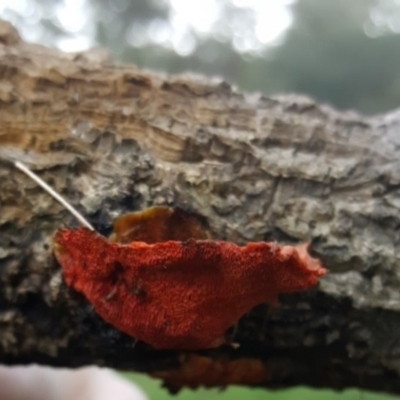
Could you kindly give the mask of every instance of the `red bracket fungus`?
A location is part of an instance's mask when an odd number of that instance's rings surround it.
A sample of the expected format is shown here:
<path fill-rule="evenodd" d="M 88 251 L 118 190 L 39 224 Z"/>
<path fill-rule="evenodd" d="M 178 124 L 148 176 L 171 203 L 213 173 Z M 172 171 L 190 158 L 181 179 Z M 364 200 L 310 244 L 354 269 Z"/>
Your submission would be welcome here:
<path fill-rule="evenodd" d="M 64 278 L 68 286 L 83 294 L 102 318 L 117 329 L 158 349 L 172 349 L 193 350 L 217 347 L 225 342 L 224 334 L 238 319 L 257 305 L 266 302 L 275 303 L 280 294 L 303 291 L 315 285 L 325 272 L 318 260 L 309 256 L 306 243 L 296 247 L 288 246 L 280 247 L 274 243 L 256 242 L 241 246 L 228 242 L 210 240 L 205 219 L 196 214 L 166 207 L 156 207 L 118 217 L 114 223 L 114 231 L 109 240 L 95 232 L 91 225 L 68 203 L 22 163 L 16 161 L 15 166 L 33 179 L 75 215 L 86 228 L 59 230 L 55 237 L 54 253 L 61 267 Z"/>
<path fill-rule="evenodd" d="M 164 371 L 153 372 L 150 375 L 155 378 L 162 379 L 163 386 L 167 387 L 170 392 L 177 393 L 181 389 L 185 387 L 192 389 L 197 389 L 200 387 L 219 387 L 223 388 L 232 385 L 240 385 L 255 386 L 267 383 L 271 380 L 271 376 L 266 365 L 261 360 L 249 358 L 230 359 L 225 357 L 221 357 L 213 358 L 193 353 L 187 353 L 182 359 L 181 363 L 178 367 Z"/>
<path fill-rule="evenodd" d="M 316 259 L 309 257 L 305 244 L 297 248 L 290 246 L 280 247 L 274 243 L 256 242 L 241 246 L 229 242 L 209 240 L 198 218 L 179 209 L 173 210 L 166 207 L 155 207 L 139 213 L 132 213 L 118 218 L 114 224 L 114 232 L 109 240 L 85 228 L 60 230 L 55 237 L 55 255 L 61 267 L 67 285 L 84 295 L 101 317 L 119 330 L 158 349 L 181 349 L 190 350 L 212 348 L 224 343 L 224 333 L 256 305 L 266 302 L 274 303 L 280 294 L 302 291 L 314 286 L 325 271 Z"/>

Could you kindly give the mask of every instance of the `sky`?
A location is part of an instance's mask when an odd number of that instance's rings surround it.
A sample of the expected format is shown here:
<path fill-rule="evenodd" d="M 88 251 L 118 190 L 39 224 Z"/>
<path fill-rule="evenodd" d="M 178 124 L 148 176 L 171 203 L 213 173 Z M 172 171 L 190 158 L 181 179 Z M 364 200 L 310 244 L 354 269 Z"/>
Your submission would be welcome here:
<path fill-rule="evenodd" d="M 65 0 L 58 2 L 56 6 L 52 8 L 41 6 L 29 0 L 1 0 L 0 5 L 0 17 L 14 23 L 18 23 L 18 27 L 25 40 L 50 45 L 51 39 L 45 33 L 38 23 L 42 19 L 54 19 L 63 30 L 68 32 L 67 36 L 56 41 L 56 46 L 65 51 L 79 51 L 88 49 L 96 44 L 93 40 L 95 26 L 91 8 L 88 0 Z M 170 17 L 168 23 L 155 22 L 151 27 L 151 33 L 139 44 L 144 45 L 151 41 L 170 47 L 182 55 L 189 55 L 195 50 L 196 42 L 194 35 L 203 36 L 211 35 L 222 27 L 217 25 L 221 19 L 224 8 L 221 0 L 154 0 L 163 3 L 170 3 Z M 244 52 L 254 50 L 277 41 L 291 24 L 292 18 L 290 7 L 296 0 L 224 0 L 244 11 L 252 11 L 252 17 L 244 30 L 239 21 L 229 21 L 233 44 L 237 51 Z M 119 0 L 119 6 L 123 8 L 128 0 Z M 24 16 L 23 25 L 17 15 Z M 137 34 L 131 36 L 138 38 Z"/>

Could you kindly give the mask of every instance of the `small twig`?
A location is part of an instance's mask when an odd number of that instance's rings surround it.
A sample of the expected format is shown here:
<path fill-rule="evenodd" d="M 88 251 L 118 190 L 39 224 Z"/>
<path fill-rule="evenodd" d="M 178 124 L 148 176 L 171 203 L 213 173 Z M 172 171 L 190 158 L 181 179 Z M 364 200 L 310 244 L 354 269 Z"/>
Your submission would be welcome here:
<path fill-rule="evenodd" d="M 56 200 L 66 208 L 82 225 L 93 231 L 95 230 L 93 226 L 69 203 L 58 193 L 45 182 L 37 175 L 33 172 L 24 164 L 18 161 L 14 162 L 15 167 L 22 171 L 32 179 L 46 191 Z"/>

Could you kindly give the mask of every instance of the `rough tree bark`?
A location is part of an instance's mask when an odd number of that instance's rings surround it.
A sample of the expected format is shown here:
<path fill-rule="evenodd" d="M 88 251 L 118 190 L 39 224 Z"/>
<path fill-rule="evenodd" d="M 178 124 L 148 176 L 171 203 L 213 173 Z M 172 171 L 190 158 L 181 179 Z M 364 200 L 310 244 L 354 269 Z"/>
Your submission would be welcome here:
<path fill-rule="evenodd" d="M 275 388 L 300 384 L 337 389 L 355 387 L 400 393 L 400 233 L 400 155 L 399 112 L 368 118 L 352 113 L 341 113 L 301 96 L 266 97 L 259 94 L 240 94 L 225 83 L 192 76 L 164 76 L 109 62 L 100 51 L 69 55 L 21 41 L 17 33 L 8 23 L 0 22 L 0 360 L 4 364 L 38 363 L 71 367 L 94 364 L 147 372 L 164 378 L 171 389 L 203 383 L 216 386 L 233 382 Z M 224 348 L 194 353 L 156 351 L 122 334 L 102 321 L 82 297 L 65 287 L 51 251 L 53 233 L 61 226 L 75 224 L 67 212 L 28 178 L 12 167 L 11 160 L 22 160 L 77 206 L 102 233 L 109 231 L 112 219 L 121 213 L 157 204 L 177 205 L 195 210 L 207 218 L 215 237 L 243 244 L 249 241 L 275 240 L 282 244 L 312 241 L 312 250 L 330 271 L 314 291 L 282 298 L 278 307 L 259 306 L 240 320 L 235 337 L 240 349 Z"/>

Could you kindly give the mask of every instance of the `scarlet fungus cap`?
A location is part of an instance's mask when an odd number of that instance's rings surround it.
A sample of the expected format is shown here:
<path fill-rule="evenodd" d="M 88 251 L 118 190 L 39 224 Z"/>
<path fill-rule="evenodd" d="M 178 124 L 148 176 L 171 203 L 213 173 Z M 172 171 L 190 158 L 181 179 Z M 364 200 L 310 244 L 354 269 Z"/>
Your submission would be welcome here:
<path fill-rule="evenodd" d="M 61 266 L 66 283 L 86 297 L 99 315 L 117 329 L 156 348 L 163 349 L 203 349 L 217 346 L 223 343 L 225 332 L 243 315 L 259 304 L 266 302 L 275 302 L 280 294 L 302 291 L 314 286 L 325 271 L 319 262 L 308 254 L 305 244 L 297 248 L 291 246 L 279 247 L 274 243 L 256 242 L 241 246 L 228 242 L 199 239 L 177 240 L 166 240 L 150 243 L 136 241 L 126 244 L 111 241 L 88 229 L 80 228 L 75 230 L 61 229 L 55 237 L 55 255 Z M 194 233 L 198 227 L 196 219 L 188 219 L 190 228 Z M 163 223 L 169 220 L 170 213 Z M 119 237 L 120 232 L 113 237 Z"/>

